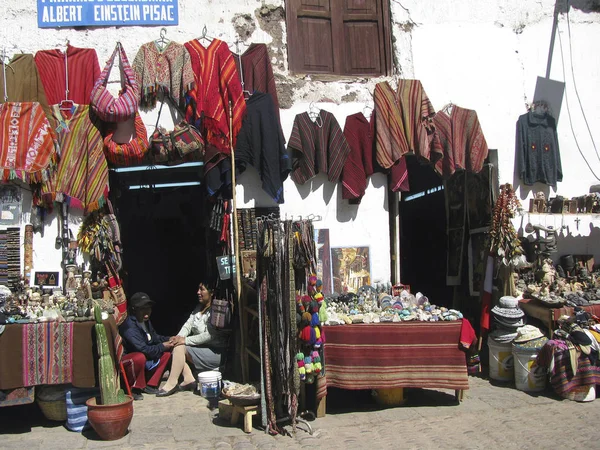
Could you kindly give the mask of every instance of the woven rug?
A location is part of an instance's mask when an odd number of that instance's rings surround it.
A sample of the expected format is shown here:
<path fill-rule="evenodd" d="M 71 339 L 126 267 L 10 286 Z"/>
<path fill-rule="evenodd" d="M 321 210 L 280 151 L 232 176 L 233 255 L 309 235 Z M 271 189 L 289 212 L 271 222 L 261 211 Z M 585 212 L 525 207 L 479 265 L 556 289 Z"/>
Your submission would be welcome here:
<path fill-rule="evenodd" d="M 63 384 L 72 382 L 73 366 L 73 323 L 64 323 L 52 322 L 48 323 L 28 324 L 23 327 L 23 386 L 30 386 L 42 384 Z"/>
<path fill-rule="evenodd" d="M 0 391 L 0 407 L 4 407 L 20 405 L 29 404 L 34 402 L 35 396 L 35 387 L 30 387 L 28 388 L 18 388 L 4 391 Z"/>
<path fill-rule="evenodd" d="M 7 263 L 8 287 L 15 291 L 20 282 L 21 268 L 20 247 L 21 243 L 20 236 L 20 228 L 7 228 Z"/>
<path fill-rule="evenodd" d="M 7 245 L 7 230 L 0 230 L 0 284 L 7 286 L 8 282 L 8 268 Z"/>

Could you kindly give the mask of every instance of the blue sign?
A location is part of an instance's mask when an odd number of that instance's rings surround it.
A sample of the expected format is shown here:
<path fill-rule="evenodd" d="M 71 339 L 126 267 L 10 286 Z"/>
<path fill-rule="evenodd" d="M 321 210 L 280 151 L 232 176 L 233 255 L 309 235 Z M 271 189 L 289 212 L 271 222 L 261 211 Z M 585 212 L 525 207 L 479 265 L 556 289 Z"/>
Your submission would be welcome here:
<path fill-rule="evenodd" d="M 43 28 L 70 27 L 119 26 L 148 25 L 178 25 L 178 0 L 37 0 L 38 12 L 38 27 Z"/>

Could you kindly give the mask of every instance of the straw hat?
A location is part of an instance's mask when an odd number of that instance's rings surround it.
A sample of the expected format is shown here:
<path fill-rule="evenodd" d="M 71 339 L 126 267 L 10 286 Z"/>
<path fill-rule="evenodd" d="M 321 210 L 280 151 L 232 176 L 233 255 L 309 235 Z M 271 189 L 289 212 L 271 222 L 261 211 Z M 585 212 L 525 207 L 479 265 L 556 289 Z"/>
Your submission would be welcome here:
<path fill-rule="evenodd" d="M 514 340 L 515 343 L 521 343 L 526 342 L 544 337 L 544 335 L 539 328 L 531 325 L 526 325 L 517 329 L 517 336 Z"/>

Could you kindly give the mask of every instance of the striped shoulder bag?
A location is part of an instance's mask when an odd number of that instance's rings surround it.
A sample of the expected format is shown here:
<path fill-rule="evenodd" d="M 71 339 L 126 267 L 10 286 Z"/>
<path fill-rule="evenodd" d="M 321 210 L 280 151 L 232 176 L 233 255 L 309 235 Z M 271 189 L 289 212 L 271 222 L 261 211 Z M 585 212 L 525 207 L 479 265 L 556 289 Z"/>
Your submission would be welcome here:
<path fill-rule="evenodd" d="M 95 114 L 102 120 L 106 122 L 120 122 L 125 121 L 134 116 L 138 108 L 138 88 L 136 79 L 123 48 L 119 41 L 116 47 L 108 61 L 103 71 L 95 84 L 91 94 L 90 105 Z M 109 76 L 117 53 L 119 54 L 121 74 L 121 81 L 122 89 L 117 99 L 108 91 L 107 86 Z"/>

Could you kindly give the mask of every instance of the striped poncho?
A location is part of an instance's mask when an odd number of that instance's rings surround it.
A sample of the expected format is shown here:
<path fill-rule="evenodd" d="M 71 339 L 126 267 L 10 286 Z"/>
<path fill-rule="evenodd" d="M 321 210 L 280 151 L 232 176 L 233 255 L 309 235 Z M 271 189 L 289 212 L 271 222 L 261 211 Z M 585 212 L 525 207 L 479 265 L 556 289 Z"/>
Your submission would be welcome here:
<path fill-rule="evenodd" d="M 184 44 L 189 53 L 195 80 L 195 88 L 190 90 L 186 114 L 186 120 L 206 129 L 207 135 L 207 144 L 215 146 L 222 153 L 230 154 L 229 109 L 229 101 L 231 101 L 233 113 L 233 146 L 246 111 L 246 106 L 235 61 L 226 43 L 218 39 L 214 39 L 206 48 L 196 39 L 195 39 Z M 203 124 L 199 123 L 204 115 Z"/>
<path fill-rule="evenodd" d="M 373 149 L 374 145 L 373 138 L 373 119 L 369 122 L 361 112 L 347 117 L 344 127 L 344 135 L 351 149 L 344 165 L 342 176 L 342 198 L 350 200 L 353 203 L 359 203 L 364 195 L 367 185 L 367 178 L 374 173 L 373 160 L 374 156 Z"/>
<path fill-rule="evenodd" d="M 79 48 L 67 45 L 66 54 L 59 49 L 38 51 L 35 56 L 35 61 L 45 92 L 49 106 L 57 104 L 66 99 L 65 91 L 67 80 L 66 73 L 68 69 L 68 99 L 78 104 L 86 105 L 90 103 L 91 92 L 101 72 L 98 61 L 96 50 L 91 48 Z"/>
<path fill-rule="evenodd" d="M 51 185 L 42 189 L 42 194 L 52 200 L 68 202 L 70 206 L 84 210 L 86 214 L 95 210 L 102 206 L 109 191 L 107 163 L 103 151 L 103 142 L 102 137 L 96 125 L 91 119 L 88 105 L 75 105 L 69 117 L 61 111 L 59 105 L 52 105 L 54 119 L 58 124 L 57 131 L 58 141 L 61 151 L 61 157 L 55 181 Z"/>
<path fill-rule="evenodd" d="M 398 88 L 395 93 L 388 82 L 383 82 L 376 85 L 374 96 L 375 111 L 377 119 L 376 140 L 376 152 L 377 160 L 383 168 L 389 168 L 407 153 L 414 154 L 426 160 L 435 162 L 442 157 L 441 153 L 436 153 L 433 145 L 434 131 L 431 119 L 435 115 L 435 111 L 424 90 L 419 80 L 406 80 L 400 79 L 398 83 Z"/>
<path fill-rule="evenodd" d="M 58 159 L 56 148 L 56 136 L 49 123 L 40 104 L 35 102 L 8 102 L 0 104 L 0 176 L 3 181 L 7 181 L 18 178 L 30 184 L 47 182 L 55 172 Z"/>
<path fill-rule="evenodd" d="M 440 148 L 443 152 L 443 159 L 438 160 L 435 167 L 436 171 L 446 178 L 451 176 L 457 170 L 466 170 L 476 173 L 481 172 L 485 160 L 488 154 L 488 147 L 479 122 L 476 111 L 463 108 L 453 105 L 450 114 L 442 110 L 436 114 L 433 120 Z"/>
<path fill-rule="evenodd" d="M 307 112 L 299 113 L 295 118 L 291 135 L 288 144 L 288 152 L 292 158 L 292 180 L 298 184 L 303 184 L 312 178 L 318 173 L 326 173 L 330 182 L 338 182 L 347 157 L 350 152 L 350 148 L 338 123 L 333 114 L 325 110 L 321 110 L 315 122 L 311 120 Z"/>

